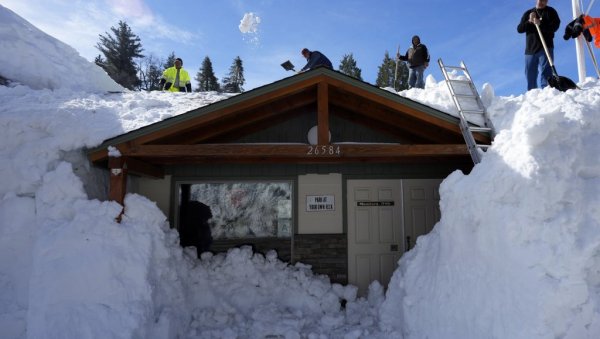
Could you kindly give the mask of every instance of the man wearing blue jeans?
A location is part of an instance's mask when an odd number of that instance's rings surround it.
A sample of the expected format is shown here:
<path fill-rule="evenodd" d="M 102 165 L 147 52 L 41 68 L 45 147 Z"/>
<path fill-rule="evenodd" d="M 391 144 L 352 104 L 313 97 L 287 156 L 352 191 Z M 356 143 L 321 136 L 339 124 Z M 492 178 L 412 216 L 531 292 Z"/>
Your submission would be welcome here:
<path fill-rule="evenodd" d="M 547 46 L 551 58 L 553 58 L 553 50 L 554 46 L 553 41 L 554 35 L 560 25 L 560 19 L 555 9 L 547 5 L 548 0 L 536 0 L 535 8 L 525 11 L 517 28 L 518 33 L 526 33 L 525 62 L 525 72 L 527 80 L 527 90 L 538 88 L 537 80 L 539 70 L 541 70 L 540 79 L 540 85 L 542 88 L 548 85 L 547 79 L 552 75 L 552 71 L 541 41 L 535 25 L 539 25 L 541 31 Z"/>
<path fill-rule="evenodd" d="M 430 57 L 426 46 L 421 43 L 419 36 L 416 35 L 412 37 L 412 46 L 407 51 L 405 55 L 398 54 L 397 57 L 399 60 L 408 61 L 409 67 L 409 78 L 408 80 L 410 89 L 415 87 L 423 89 L 425 86 L 423 75 L 425 69 L 429 66 Z"/>

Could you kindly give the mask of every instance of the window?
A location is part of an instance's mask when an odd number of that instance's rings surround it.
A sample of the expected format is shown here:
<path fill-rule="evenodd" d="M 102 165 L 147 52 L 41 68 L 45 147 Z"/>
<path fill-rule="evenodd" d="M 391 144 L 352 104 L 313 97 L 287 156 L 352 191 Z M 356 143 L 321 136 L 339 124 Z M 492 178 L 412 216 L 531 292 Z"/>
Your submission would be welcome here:
<path fill-rule="evenodd" d="M 290 238 L 292 233 L 292 204 L 293 186 L 291 181 L 265 181 L 253 182 L 231 182 L 183 183 L 179 185 L 179 208 L 180 214 L 190 215 L 190 208 L 208 211 L 196 213 L 204 218 L 203 222 L 209 225 L 212 240 L 269 237 Z M 183 225 L 189 218 L 180 218 L 179 225 L 180 230 L 194 226 L 188 225 Z"/>

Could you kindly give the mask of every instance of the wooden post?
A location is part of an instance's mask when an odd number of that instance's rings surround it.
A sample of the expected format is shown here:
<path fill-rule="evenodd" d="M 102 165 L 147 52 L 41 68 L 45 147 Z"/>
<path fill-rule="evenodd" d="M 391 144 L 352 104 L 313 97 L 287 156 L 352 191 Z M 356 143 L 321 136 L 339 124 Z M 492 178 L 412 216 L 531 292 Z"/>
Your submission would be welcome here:
<path fill-rule="evenodd" d="M 318 132 L 317 145 L 326 145 L 330 143 L 329 134 L 329 115 L 328 92 L 328 87 L 327 83 L 321 82 L 318 85 L 318 101 L 317 105 L 318 117 Z"/>
<path fill-rule="evenodd" d="M 127 165 L 125 159 L 122 157 L 109 157 L 110 182 L 109 193 L 109 200 L 115 201 L 124 206 L 124 200 L 126 192 L 127 176 Z M 123 211 L 123 209 L 117 218 L 117 221 L 120 222 Z"/>

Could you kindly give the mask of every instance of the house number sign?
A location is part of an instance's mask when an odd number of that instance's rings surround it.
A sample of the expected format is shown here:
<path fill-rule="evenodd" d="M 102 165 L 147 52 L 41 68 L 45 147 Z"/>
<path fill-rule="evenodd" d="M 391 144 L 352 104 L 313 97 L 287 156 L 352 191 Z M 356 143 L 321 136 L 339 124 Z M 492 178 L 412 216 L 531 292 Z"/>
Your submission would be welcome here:
<path fill-rule="evenodd" d="M 339 156 L 341 155 L 341 151 L 339 145 L 310 145 L 308 147 L 306 155 L 311 156 Z"/>

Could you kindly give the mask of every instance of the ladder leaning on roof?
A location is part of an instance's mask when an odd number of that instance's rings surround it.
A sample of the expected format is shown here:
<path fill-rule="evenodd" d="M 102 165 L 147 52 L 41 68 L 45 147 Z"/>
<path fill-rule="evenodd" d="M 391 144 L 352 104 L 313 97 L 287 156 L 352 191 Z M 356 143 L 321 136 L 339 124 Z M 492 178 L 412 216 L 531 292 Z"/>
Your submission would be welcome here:
<path fill-rule="evenodd" d="M 470 154 L 474 164 L 478 164 L 481 160 L 481 154 L 479 150 L 485 151 L 492 145 L 478 144 L 476 142 L 473 133 L 487 133 L 493 141 L 495 134 L 495 130 L 484 105 L 474 85 L 471 77 L 463 61 L 459 66 L 450 66 L 444 65 L 440 57 L 438 62 L 453 100 L 458 110 L 460 121 L 460 128 L 467 145 Z M 461 71 L 464 78 L 455 76 L 451 77 L 450 71 Z M 480 127 L 469 122 L 475 120 L 480 121 Z"/>

